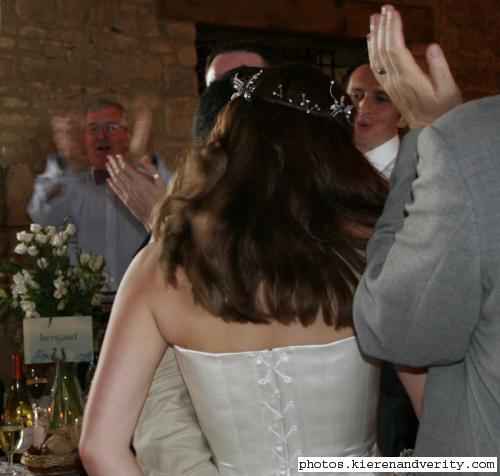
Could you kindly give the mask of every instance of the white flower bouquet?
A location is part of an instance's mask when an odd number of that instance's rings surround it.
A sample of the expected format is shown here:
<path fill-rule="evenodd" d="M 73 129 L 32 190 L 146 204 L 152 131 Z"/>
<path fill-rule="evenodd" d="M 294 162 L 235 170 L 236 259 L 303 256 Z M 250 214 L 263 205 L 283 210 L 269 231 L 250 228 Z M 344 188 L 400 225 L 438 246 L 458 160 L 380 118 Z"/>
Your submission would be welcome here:
<path fill-rule="evenodd" d="M 69 248 L 71 237 L 77 232 L 74 224 L 68 224 L 61 232 L 52 226 L 43 227 L 37 224 L 32 224 L 29 231 L 22 231 L 17 234 L 18 244 L 13 251 L 19 258 L 0 265 L 0 277 L 6 278 L 10 281 L 8 289 L 0 289 L 0 316 L 7 316 L 10 309 L 18 318 L 54 317 L 59 316 L 92 315 L 100 305 L 108 280 L 103 257 L 99 255 L 93 260 L 89 254 L 80 251 L 76 252 L 76 264 L 70 263 Z"/>

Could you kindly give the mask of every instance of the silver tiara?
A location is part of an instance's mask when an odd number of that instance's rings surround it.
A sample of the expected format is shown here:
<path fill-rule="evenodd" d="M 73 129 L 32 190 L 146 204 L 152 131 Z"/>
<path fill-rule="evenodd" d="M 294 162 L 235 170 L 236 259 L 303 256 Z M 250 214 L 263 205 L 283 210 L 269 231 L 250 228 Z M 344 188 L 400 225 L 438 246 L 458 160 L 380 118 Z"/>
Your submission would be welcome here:
<path fill-rule="evenodd" d="M 343 113 L 348 121 L 351 121 L 354 111 L 354 105 L 345 105 L 345 95 L 341 96 L 340 100 L 335 97 L 334 92 L 335 81 L 330 81 L 330 95 L 334 102 L 324 112 L 319 105 L 312 102 L 305 93 L 300 93 L 300 99 L 296 100 L 290 97 L 285 99 L 282 84 L 278 85 L 276 90 L 272 92 L 272 98 L 260 96 L 264 100 L 281 104 L 300 110 L 308 114 L 319 115 L 325 117 L 335 118 L 339 114 Z M 236 73 L 233 79 L 233 88 L 235 91 L 231 97 L 233 99 L 243 96 L 246 101 L 250 101 L 255 90 L 256 86 L 256 81 L 263 72 L 263 70 L 259 70 L 246 82 L 241 80 Z"/>
<path fill-rule="evenodd" d="M 260 76 L 263 72 L 262 68 L 256 73 L 246 82 L 242 80 L 238 77 L 238 73 L 234 76 L 233 81 L 233 89 L 236 91 L 231 95 L 231 100 L 232 100 L 238 97 L 243 96 L 245 100 L 249 101 L 251 98 L 256 86 L 255 83 Z"/>

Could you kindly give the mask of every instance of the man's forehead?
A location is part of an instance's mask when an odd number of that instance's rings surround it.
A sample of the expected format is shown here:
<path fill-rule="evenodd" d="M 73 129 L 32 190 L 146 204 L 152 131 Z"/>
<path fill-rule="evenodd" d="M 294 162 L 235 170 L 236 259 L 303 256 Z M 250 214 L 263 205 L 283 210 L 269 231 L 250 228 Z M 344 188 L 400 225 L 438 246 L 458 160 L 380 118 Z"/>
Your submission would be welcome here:
<path fill-rule="evenodd" d="M 348 84 L 348 89 L 370 90 L 370 91 L 383 93 L 386 94 L 384 90 L 381 86 L 368 64 L 362 64 L 352 71 Z"/>
<path fill-rule="evenodd" d="M 260 55 L 254 52 L 239 50 L 235 50 L 218 54 L 213 60 L 208 69 L 206 75 L 206 83 L 209 84 L 214 80 L 220 78 L 224 73 L 240 66 L 261 67 L 266 67 L 266 62 Z"/>
<path fill-rule="evenodd" d="M 365 85 L 361 84 L 349 84 L 347 89 L 351 92 L 365 92 L 368 90 L 371 92 L 378 94 L 382 94 L 387 95 L 386 91 L 379 86 L 377 87 L 366 87 Z"/>
<path fill-rule="evenodd" d="M 85 124 L 107 123 L 109 122 L 120 123 L 124 123 L 125 120 L 121 112 L 117 107 L 113 106 L 107 106 L 102 108 L 87 111 L 85 115 L 84 120 Z"/>

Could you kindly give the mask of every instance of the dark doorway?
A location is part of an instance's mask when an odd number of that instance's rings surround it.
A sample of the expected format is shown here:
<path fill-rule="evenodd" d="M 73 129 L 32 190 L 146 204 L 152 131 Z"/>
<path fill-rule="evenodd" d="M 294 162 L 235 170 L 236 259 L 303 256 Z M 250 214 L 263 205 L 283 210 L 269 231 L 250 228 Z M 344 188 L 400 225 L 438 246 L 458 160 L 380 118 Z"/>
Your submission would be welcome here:
<path fill-rule="evenodd" d="M 342 74 L 346 68 L 366 51 L 366 44 L 365 40 L 349 39 L 339 39 L 322 36 L 314 36 L 286 31 L 266 31 L 200 23 L 195 26 L 197 31 L 196 44 L 198 58 L 197 71 L 200 93 L 204 88 L 204 74 L 206 58 L 212 50 L 222 44 L 240 41 L 257 43 L 267 47 L 285 61 L 299 61 L 316 65 L 332 78 L 340 81 Z"/>

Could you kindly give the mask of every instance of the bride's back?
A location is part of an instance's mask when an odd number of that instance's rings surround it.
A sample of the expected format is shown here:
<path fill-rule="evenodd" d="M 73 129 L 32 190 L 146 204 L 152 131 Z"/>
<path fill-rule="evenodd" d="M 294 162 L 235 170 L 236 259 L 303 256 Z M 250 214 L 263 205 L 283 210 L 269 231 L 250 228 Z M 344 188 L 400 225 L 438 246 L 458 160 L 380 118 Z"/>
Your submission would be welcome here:
<path fill-rule="evenodd" d="M 239 85 L 241 95 L 228 103 L 203 147 L 191 151 L 179 169 L 171 191 L 158 210 L 154 232 L 155 242 L 147 248 L 133 268 L 138 280 L 142 280 L 143 295 L 164 339 L 174 346 L 179 365 L 221 475 L 260 475 L 296 474 L 297 456 L 366 456 L 375 454 L 375 424 L 379 374 L 377 365 L 362 356 L 353 333 L 351 310 L 353 293 L 364 267 L 364 250 L 385 198 L 386 183 L 353 146 L 345 101 L 322 73 L 305 65 L 283 65 L 253 77 L 249 83 Z"/>
<path fill-rule="evenodd" d="M 190 151 L 178 169 L 171 190 L 157 211 L 154 229 L 155 254 L 167 286 L 154 312 L 168 341 L 200 350 L 222 352 L 269 348 L 297 344 L 326 343 L 352 335 L 352 295 L 365 265 L 364 251 L 373 226 L 382 208 L 387 189 L 385 182 L 353 145 L 348 100 L 340 89 L 316 68 L 300 64 L 290 64 L 259 71 L 247 84 L 238 83 L 238 95 L 224 107 L 204 144 Z"/>
<path fill-rule="evenodd" d="M 161 270 L 157 265 L 158 247 L 151 244 L 144 252 L 142 278 L 148 277 L 148 299 L 160 331 L 174 347 L 177 361 L 194 405 L 199 423 L 210 447 L 220 476 L 261 476 L 296 475 L 298 456 L 373 456 L 377 454 L 376 439 L 376 418 L 379 382 L 379 365 L 361 353 L 351 327 L 337 330 L 327 325 L 320 316 L 307 328 L 296 322 L 286 325 L 273 321 L 268 324 L 225 322 L 194 303 L 190 285 L 181 268 L 177 271 L 178 287 L 164 286 Z"/>
<path fill-rule="evenodd" d="M 245 323 L 224 320 L 210 313 L 200 305 L 195 303 L 191 285 L 182 268 L 177 269 L 177 286 L 166 285 L 161 268 L 158 264 L 160 251 L 158 245 L 152 244 L 143 250 L 140 261 L 136 263 L 139 267 L 134 268 L 135 278 L 145 283 L 144 293 L 147 297 L 151 311 L 155 316 L 160 331 L 169 344 L 205 352 L 224 353 L 268 349 L 293 345 L 324 344 L 353 336 L 353 328 L 349 326 L 339 329 L 325 323 L 321 315 L 305 328 L 297 319 L 288 324 L 272 320 L 267 324 Z"/>

